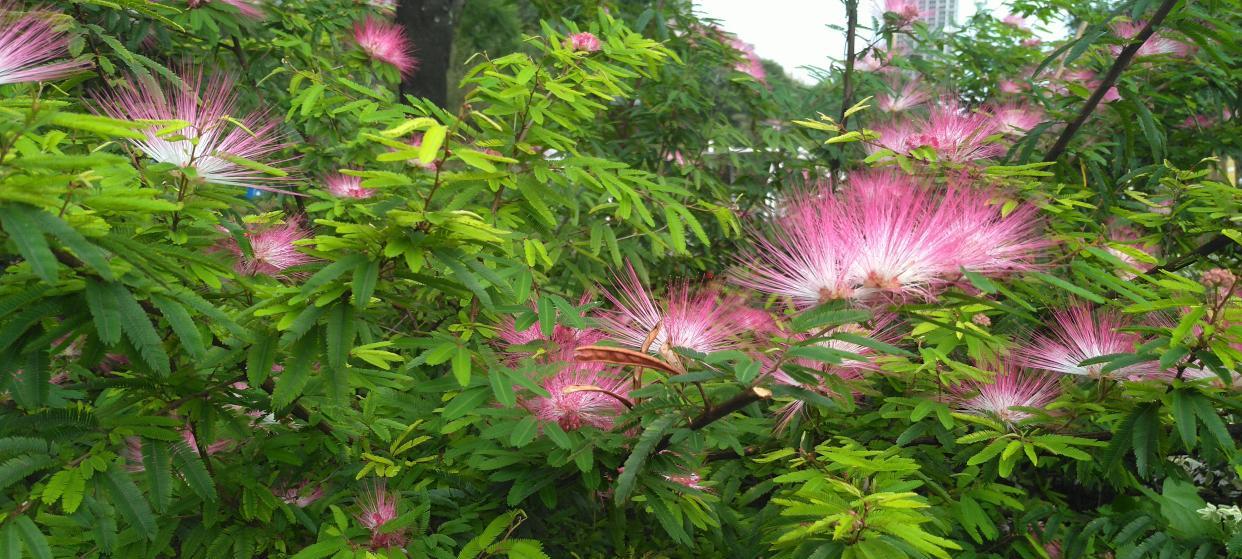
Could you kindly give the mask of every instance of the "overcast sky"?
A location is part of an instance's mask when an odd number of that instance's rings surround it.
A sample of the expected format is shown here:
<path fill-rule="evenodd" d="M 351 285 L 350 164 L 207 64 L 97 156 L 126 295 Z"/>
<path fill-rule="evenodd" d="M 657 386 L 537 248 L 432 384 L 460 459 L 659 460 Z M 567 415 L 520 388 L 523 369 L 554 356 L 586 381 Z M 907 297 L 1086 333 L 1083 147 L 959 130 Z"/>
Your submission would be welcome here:
<path fill-rule="evenodd" d="M 743 40 L 753 44 L 759 57 L 779 62 L 793 78 L 808 83 L 813 81 L 804 66 L 828 67 L 830 60 L 844 58 L 845 45 L 844 32 L 827 28 L 828 24 L 846 27 L 844 4 L 841 0 L 694 0 L 701 15 L 720 21 L 721 28 L 736 34 Z M 883 0 L 860 0 L 860 23 L 869 23 L 872 17 L 878 18 Z M 990 10 L 999 18 L 1009 13 L 1004 0 L 983 0 L 981 9 Z M 976 11 L 974 0 L 960 0 L 959 21 L 969 17 Z M 1051 38 L 1057 30 L 1044 34 Z"/>

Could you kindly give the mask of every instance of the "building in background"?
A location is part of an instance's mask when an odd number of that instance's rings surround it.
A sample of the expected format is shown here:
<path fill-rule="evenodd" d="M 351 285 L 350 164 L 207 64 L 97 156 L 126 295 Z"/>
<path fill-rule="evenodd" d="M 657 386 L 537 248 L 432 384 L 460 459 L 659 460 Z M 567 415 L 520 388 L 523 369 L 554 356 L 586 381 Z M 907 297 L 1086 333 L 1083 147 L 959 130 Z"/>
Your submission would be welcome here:
<path fill-rule="evenodd" d="M 958 21 L 959 10 L 958 5 L 960 0 L 916 0 L 922 16 L 922 20 L 930 27 L 935 28 L 950 28 L 956 25 Z"/>

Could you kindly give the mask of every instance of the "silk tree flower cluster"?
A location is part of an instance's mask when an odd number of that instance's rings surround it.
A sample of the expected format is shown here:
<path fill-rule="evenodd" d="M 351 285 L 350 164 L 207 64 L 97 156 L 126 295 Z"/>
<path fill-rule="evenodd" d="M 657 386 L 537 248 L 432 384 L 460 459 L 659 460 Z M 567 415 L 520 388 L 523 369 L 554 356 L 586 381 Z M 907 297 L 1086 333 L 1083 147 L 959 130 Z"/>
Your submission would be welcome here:
<path fill-rule="evenodd" d="M 277 278 L 290 278 L 289 268 L 313 262 L 313 257 L 300 251 L 294 242 L 309 238 L 310 233 L 304 228 L 300 219 L 292 218 L 282 223 L 272 224 L 247 224 L 243 235 L 249 246 L 249 251 L 244 250 L 236 238 L 228 236 L 221 240 L 217 247 L 231 254 L 235 260 L 234 269 L 239 274 L 249 276 L 265 276 Z M 228 234 L 227 230 L 222 228 L 222 232 Z"/>
<path fill-rule="evenodd" d="M 1018 408 L 1042 408 L 1052 402 L 1060 395 L 1057 376 L 1024 370 L 1014 365 L 1006 365 L 987 382 L 977 381 L 969 381 L 952 387 L 951 397 L 960 411 L 994 418 L 1008 424 L 1016 423 L 1031 417 L 1032 413 Z"/>
<path fill-rule="evenodd" d="M 359 48 L 371 59 L 389 65 L 398 70 L 403 77 L 409 77 L 417 69 L 419 61 L 413 54 L 413 45 L 400 25 L 375 18 L 369 17 L 354 25 L 354 39 Z"/>
<path fill-rule="evenodd" d="M 366 199 L 371 197 L 375 194 L 374 190 L 362 187 L 362 178 L 355 176 L 337 173 L 328 176 L 323 181 L 325 189 L 331 194 L 339 198 Z"/>
<path fill-rule="evenodd" d="M 726 38 L 729 46 L 741 54 L 742 59 L 735 64 L 734 69 L 739 72 L 749 75 L 759 82 L 766 84 L 766 80 L 767 76 L 766 71 L 759 56 L 755 53 L 753 45 L 740 39 L 735 36 L 730 35 Z"/>
<path fill-rule="evenodd" d="M 743 257 L 733 279 L 738 285 L 789 299 L 797 308 L 806 308 L 832 300 L 844 299 L 866 303 L 896 299 L 930 299 L 940 290 L 961 279 L 963 269 L 995 278 L 1034 268 L 1049 242 L 1041 236 L 1035 207 L 1023 203 L 1005 216 L 991 194 L 981 190 L 953 187 L 934 190 L 910 177 L 893 172 L 855 173 L 842 193 L 823 189 L 798 195 L 789 202 L 770 235 L 757 235 L 755 249 Z"/>
<path fill-rule="evenodd" d="M 607 430 L 613 427 L 615 417 L 624 411 L 627 402 L 628 384 L 623 376 L 600 363 L 576 362 L 574 352 L 578 347 L 591 345 L 605 338 L 604 332 L 594 328 L 574 328 L 558 324 L 554 326 L 550 334 L 545 336 L 537 323 L 519 331 L 513 318 L 509 317 L 501 326 L 497 337 L 507 347 L 507 362 L 514 367 L 527 357 L 542 365 L 554 365 L 559 368 L 556 373 L 539 381 L 547 396 L 536 395 L 522 398 L 518 403 L 541 420 L 554 423 L 566 430 L 576 430 L 587 426 Z M 585 295 L 579 305 L 590 302 Z"/>
<path fill-rule="evenodd" d="M 655 354 L 675 365 L 681 361 L 673 348 L 684 348 L 703 353 L 710 353 L 733 348 L 739 338 L 749 332 L 763 329 L 771 322 L 764 314 L 746 306 L 743 297 L 721 294 L 717 289 L 694 290 L 688 282 L 675 282 L 669 285 L 662 304 L 655 300 L 630 266 L 624 276 L 616 278 L 616 292 L 607 292 L 606 296 L 616 309 L 600 313 L 599 320 L 602 329 L 614 340 L 626 346 Z"/>
<path fill-rule="evenodd" d="M 68 56 L 69 35 L 53 21 L 61 15 L 38 8 L 23 12 L 14 2 L 0 0 L 0 85 L 53 80 L 63 78 L 90 68 L 89 60 L 56 60 Z"/>
<path fill-rule="evenodd" d="M 284 147 L 278 127 L 280 123 L 263 112 L 242 113 L 238 105 L 234 80 L 221 74 L 206 79 L 201 70 L 186 68 L 179 73 L 181 84 L 162 83 L 154 78 L 133 78 L 112 91 L 98 96 L 100 110 L 110 117 L 124 120 L 153 121 L 151 126 L 143 130 L 144 139 L 128 140 L 151 159 L 193 171 L 200 178 L 209 183 L 275 192 L 287 192 L 293 179 L 289 176 L 275 176 L 239 162 L 238 158 L 260 162 L 277 168 L 283 161 L 271 161 L 272 157 Z M 181 121 L 186 125 L 174 132 L 164 130 L 172 121 Z"/>
<path fill-rule="evenodd" d="M 406 543 L 408 537 L 405 530 L 384 530 L 384 525 L 395 519 L 399 516 L 399 498 L 387 490 L 386 486 L 382 483 L 374 483 L 358 501 L 360 512 L 355 517 L 361 525 L 369 530 L 371 535 L 370 546 L 373 550 L 385 549 L 392 547 L 403 547 Z"/>
<path fill-rule="evenodd" d="M 931 108 L 926 116 L 896 122 L 875 127 L 881 137 L 867 149 L 873 154 L 883 148 L 899 154 L 907 154 L 920 147 L 928 147 L 934 149 L 940 160 L 960 164 L 970 163 L 1003 155 L 1006 149 L 998 140 L 999 135 L 1006 131 L 998 120 L 991 115 L 976 111 L 967 111 L 954 102 L 948 101 Z"/>
<path fill-rule="evenodd" d="M 917 2 L 913 0 L 885 0 L 883 8 L 886 19 L 890 20 L 899 28 L 908 27 L 914 22 L 924 17 L 923 11 L 922 13 Z"/>
<path fill-rule="evenodd" d="M 591 53 L 599 51 L 602 47 L 600 40 L 594 34 L 587 32 L 582 32 L 569 35 L 565 41 L 566 47 L 575 50 Z"/>
<path fill-rule="evenodd" d="M 1155 32 L 1136 50 L 1135 57 L 1167 56 L 1175 58 L 1186 58 L 1192 56 L 1195 50 L 1193 46 L 1169 37 L 1165 33 Z M 1128 42 L 1137 36 L 1146 26 L 1146 22 L 1140 21 L 1133 21 L 1129 22 L 1119 22 L 1112 25 L 1112 32 L 1119 38 Z M 1121 45 L 1112 45 L 1110 50 L 1114 57 L 1118 56 L 1125 47 Z"/>

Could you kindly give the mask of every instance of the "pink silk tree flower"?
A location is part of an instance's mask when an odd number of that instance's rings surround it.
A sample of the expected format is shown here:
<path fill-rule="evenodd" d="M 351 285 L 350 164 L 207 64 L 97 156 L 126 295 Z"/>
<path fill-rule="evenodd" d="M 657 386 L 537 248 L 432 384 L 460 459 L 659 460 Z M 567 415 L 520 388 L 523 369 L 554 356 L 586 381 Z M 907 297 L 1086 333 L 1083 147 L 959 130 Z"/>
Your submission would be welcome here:
<path fill-rule="evenodd" d="M 374 190 L 361 187 L 362 178 L 355 176 L 337 173 L 330 175 L 324 179 L 324 185 L 327 191 L 336 197 L 343 198 L 364 199 L 369 198 L 375 194 Z"/>
<path fill-rule="evenodd" d="M 756 80 L 766 84 L 766 71 L 762 64 L 761 60 L 755 52 L 754 46 L 731 35 L 728 40 L 729 46 L 741 54 L 742 59 L 734 65 L 734 69 L 739 72 L 749 75 Z"/>
<path fill-rule="evenodd" d="M 906 140 L 910 149 L 925 146 L 934 149 L 941 160 L 961 164 L 996 157 L 1005 154 L 1005 147 L 995 142 L 993 136 L 1003 132 L 1000 123 L 987 115 L 965 112 L 954 102 L 948 101 L 935 106 L 927 117 L 916 124 L 917 134 Z"/>
<path fill-rule="evenodd" d="M 1118 312 L 1109 310 L 1095 310 L 1084 304 L 1077 304 L 1067 309 L 1055 311 L 1049 334 L 1038 334 L 1014 351 L 1014 358 L 1025 367 L 1067 374 L 1100 377 L 1106 364 L 1100 363 L 1088 365 L 1080 364 L 1084 360 L 1119 353 L 1131 353 L 1142 340 L 1140 334 L 1121 331 L 1131 323 Z M 1158 365 L 1153 362 L 1126 366 L 1109 373 L 1115 377 L 1141 377 L 1158 373 Z"/>
<path fill-rule="evenodd" d="M 998 82 L 998 89 L 1001 93 L 1010 94 L 1019 94 L 1029 89 L 1028 85 L 1022 82 L 1014 80 L 1005 79 Z"/>
<path fill-rule="evenodd" d="M 647 351 L 675 363 L 677 357 L 672 348 L 681 347 L 704 353 L 710 353 L 739 347 L 739 337 L 750 331 L 753 322 L 740 297 L 724 296 L 714 289 L 705 289 L 694 294 L 688 282 L 674 282 L 670 284 L 663 305 L 658 304 L 642 284 L 632 266 L 627 265 L 626 277 L 616 277 L 616 293 L 605 291 L 605 295 L 616 309 L 600 313 L 599 320 L 602 329 L 615 340 L 629 347 L 640 350 L 651 340 Z"/>
<path fill-rule="evenodd" d="M 866 300 L 878 295 L 902 298 L 910 296 L 929 297 L 943 284 L 946 275 L 953 271 L 949 266 L 959 258 L 961 239 L 950 226 L 956 216 L 948 210 L 940 210 L 939 201 L 929 192 L 896 173 L 889 175 L 893 183 L 890 187 L 896 196 L 879 196 L 849 189 L 845 192 L 842 218 L 850 223 L 851 236 L 846 245 L 852 255 L 849 276 L 856 287 L 855 297 Z"/>
<path fill-rule="evenodd" d="M 580 32 L 568 36 L 565 42 L 565 47 L 575 50 L 591 53 L 599 51 L 602 46 L 600 41 L 594 34 L 587 32 Z"/>
<path fill-rule="evenodd" d="M 883 149 L 887 149 L 895 153 L 905 154 L 913 147 L 919 146 L 910 144 L 918 133 L 911 122 L 903 120 L 877 126 L 874 131 L 878 133 L 880 137 L 876 140 L 868 143 L 864 148 L 868 155 L 872 155 Z"/>
<path fill-rule="evenodd" d="M 953 388 L 951 398 L 961 412 L 991 417 L 1008 424 L 1016 423 L 1032 416 L 1030 412 L 1013 409 L 1017 407 L 1030 408 L 1043 408 L 1061 395 L 1056 375 L 1039 374 L 1022 370 L 1015 367 L 1007 367 L 995 375 L 991 382 L 969 381 Z"/>
<path fill-rule="evenodd" d="M 261 9 L 261 2 L 258 0 L 219 0 L 219 2 L 232 6 L 237 9 L 241 14 L 251 18 L 262 19 L 264 15 Z M 214 0 L 188 0 L 188 8 L 193 9 L 198 8 Z"/>
<path fill-rule="evenodd" d="M 611 430 L 617 416 L 624 412 L 628 405 L 627 397 L 629 384 L 626 379 L 610 375 L 601 365 L 581 363 L 571 365 L 543 381 L 541 385 L 548 393 L 548 397 L 535 397 L 521 404 L 530 411 L 540 420 L 557 423 L 564 430 L 576 430 L 588 426 L 603 430 Z"/>
<path fill-rule="evenodd" d="M 1030 30 L 1026 22 L 1025 18 L 1015 14 L 1011 14 L 1006 16 L 1002 19 L 1002 23 L 1011 27 L 1022 30 Z"/>
<path fill-rule="evenodd" d="M 993 203 L 988 191 L 956 189 L 946 192 L 940 209 L 947 213 L 944 224 L 957 239 L 956 252 L 950 264 L 956 268 L 950 274 L 961 268 L 990 277 L 999 277 L 1018 272 L 1030 271 L 1039 268 L 1036 262 L 1053 244 L 1041 234 L 1042 224 L 1035 206 L 1021 203 L 1007 214 L 1001 213 L 1001 204 Z"/>
<path fill-rule="evenodd" d="M 1191 56 L 1195 50 L 1193 46 L 1183 42 L 1172 39 L 1160 32 L 1156 32 L 1151 35 L 1135 53 L 1135 57 L 1147 57 L 1165 55 L 1178 58 L 1185 58 Z M 1121 22 L 1112 25 L 1112 32 L 1119 38 L 1129 41 L 1138 35 L 1147 24 L 1141 21 Z M 1109 47 L 1114 57 L 1119 56 L 1125 45 L 1114 45 Z"/>
<path fill-rule="evenodd" d="M 404 546 L 406 540 L 405 531 L 400 530 L 383 533 L 382 527 L 399 516 L 399 501 L 398 497 L 387 491 L 384 482 L 375 482 L 358 501 L 360 511 L 356 518 L 360 524 L 371 532 L 371 549 L 381 549 Z"/>
<path fill-rule="evenodd" d="M 845 237 L 848 223 L 835 206 L 830 194 L 824 194 L 822 198 L 813 193 L 800 193 L 790 201 L 784 215 L 775 221 L 771 235 L 754 234 L 754 249 L 744 252 L 732 277 L 733 282 L 743 287 L 789 298 L 797 308 L 808 308 L 828 301 L 853 297 L 854 289 L 849 277 L 853 255 Z"/>
<path fill-rule="evenodd" d="M 1044 120 L 1044 111 L 1038 107 L 1012 103 L 1006 103 L 999 105 L 988 107 L 985 114 L 990 114 L 998 122 L 1001 132 L 1012 135 L 1022 135 L 1036 126 Z"/>
<path fill-rule="evenodd" d="M 359 47 L 372 59 L 392 66 L 398 70 L 403 77 L 409 77 L 417 68 L 419 60 L 412 54 L 413 45 L 407 37 L 403 28 L 399 25 L 368 17 L 363 21 L 354 24 L 354 38 Z"/>
<path fill-rule="evenodd" d="M 204 82 L 202 72 L 187 69 L 180 72 L 183 84 L 164 85 L 152 78 L 132 80 L 117 90 L 99 96 L 100 109 L 110 117 L 127 120 L 184 121 L 188 125 L 173 133 L 157 133 L 168 124 L 154 124 L 143 132 L 145 139 L 129 141 L 156 161 L 194 170 L 197 176 L 210 183 L 283 193 L 293 179 L 289 176 L 277 177 L 230 160 L 234 157 L 263 162 L 285 147 L 278 129 L 279 121 L 267 117 L 264 112 L 243 114 L 237 106 L 237 98 L 232 78 L 216 76 Z M 267 161 L 267 165 L 278 166 L 281 162 Z M 243 126 L 232 124 L 236 118 Z"/>
<path fill-rule="evenodd" d="M 91 67 L 91 62 L 84 60 L 67 60 L 56 62 L 57 59 L 68 55 L 69 36 L 52 21 L 58 14 L 44 11 L 21 11 L 16 4 L 6 0 L 0 0 L 0 85 L 16 83 L 35 82 L 59 79 L 79 72 Z"/>
<path fill-rule="evenodd" d="M 883 112 L 900 112 L 910 110 L 923 104 L 930 99 L 930 95 L 922 89 L 918 81 L 910 79 L 899 88 L 893 87 L 893 93 L 882 93 L 876 97 L 877 107 Z"/>
<path fill-rule="evenodd" d="M 558 324 L 554 325 L 550 335 L 544 336 L 537 322 L 522 330 L 516 329 L 516 321 L 512 316 L 508 316 L 501 322 L 497 332 L 498 338 L 504 345 L 509 346 L 506 350 L 507 360 L 510 365 L 515 365 L 524 357 L 534 357 L 538 363 L 574 363 L 574 352 L 577 347 L 595 344 L 605 337 L 605 333 L 593 328 L 574 328 Z M 514 349 L 513 346 L 522 346 L 542 341 L 542 348 Z M 577 306 L 583 306 L 591 302 L 591 295 L 583 294 Z"/>
<path fill-rule="evenodd" d="M 923 17 L 923 14 L 918 5 L 914 0 L 885 0 L 883 9 L 886 16 L 892 13 L 892 19 L 900 26 L 906 26 Z"/>
<path fill-rule="evenodd" d="M 223 241 L 224 247 L 236 257 L 235 271 L 240 274 L 249 276 L 262 275 L 279 278 L 286 276 L 285 269 L 315 261 L 313 257 L 299 251 L 294 242 L 308 238 L 311 234 L 303 228 L 300 219 L 292 218 L 281 224 L 275 225 L 248 225 L 245 236 L 250 245 L 250 255 L 246 256 L 236 241 L 231 236 Z"/>

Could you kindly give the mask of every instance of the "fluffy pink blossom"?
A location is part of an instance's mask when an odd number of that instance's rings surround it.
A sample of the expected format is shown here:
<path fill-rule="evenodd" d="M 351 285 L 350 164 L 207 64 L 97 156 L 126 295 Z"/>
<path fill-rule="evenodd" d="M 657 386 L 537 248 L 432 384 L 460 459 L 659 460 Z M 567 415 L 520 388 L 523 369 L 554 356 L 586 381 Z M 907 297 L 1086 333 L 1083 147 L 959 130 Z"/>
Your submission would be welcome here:
<path fill-rule="evenodd" d="M 524 402 L 523 406 L 530 410 L 539 420 L 556 423 L 564 430 L 574 430 L 589 426 L 603 430 L 612 429 L 616 417 L 625 410 L 629 385 L 626 379 L 611 375 L 598 364 L 572 364 L 540 384 L 548 393 L 548 397 L 536 397 Z"/>
<path fill-rule="evenodd" d="M 1135 53 L 1135 57 L 1146 57 L 1164 55 L 1180 58 L 1190 57 L 1194 51 L 1194 47 L 1186 43 L 1170 38 L 1162 33 L 1156 32 L 1151 35 Z M 1122 39 L 1130 40 L 1137 36 L 1147 24 L 1141 21 L 1121 22 L 1112 25 L 1113 34 Z M 1114 57 L 1118 56 L 1125 47 L 1124 45 L 1112 45 L 1110 49 Z"/>
<path fill-rule="evenodd" d="M 849 298 L 854 295 L 854 287 L 849 276 L 854 255 L 847 245 L 848 223 L 836 208 L 835 199 L 823 199 L 812 193 L 803 193 L 792 199 L 770 235 L 755 235 L 755 248 L 745 253 L 733 278 L 736 283 L 746 288 L 787 297 L 799 308 L 806 308 L 832 300 Z"/>
<path fill-rule="evenodd" d="M 600 41 L 594 34 L 587 32 L 581 32 L 567 36 L 565 43 L 566 47 L 571 49 L 590 53 L 599 51 L 602 46 Z"/>
<path fill-rule="evenodd" d="M 340 198 L 366 199 L 374 195 L 375 191 L 361 186 L 362 178 L 355 176 L 336 173 L 324 178 L 324 186 L 331 194 Z"/>
<path fill-rule="evenodd" d="M 895 153 L 906 153 L 910 148 L 910 141 L 916 136 L 917 131 L 911 122 L 903 120 L 877 126 L 874 131 L 881 137 L 867 144 L 864 149 L 871 155 L 883 149 L 887 149 Z"/>
<path fill-rule="evenodd" d="M 294 242 L 308 238 L 310 234 L 303 228 L 300 219 L 292 218 L 281 224 L 273 225 L 248 225 L 245 236 L 251 248 L 248 257 L 234 238 L 229 237 L 223 241 L 223 248 L 232 253 L 236 259 L 235 268 L 236 273 L 250 276 L 263 275 L 274 277 L 284 277 L 286 269 L 314 261 L 313 257 L 299 251 Z"/>
<path fill-rule="evenodd" d="M 577 347 L 595 344 L 604 338 L 604 333 L 594 328 L 574 328 L 560 324 L 554 325 L 550 335 L 544 336 L 537 322 L 522 330 L 517 330 L 515 318 L 508 316 L 500 325 L 497 335 L 504 344 L 511 347 L 506 348 L 509 364 L 515 364 L 523 357 L 534 357 L 538 363 L 568 363 L 574 361 L 574 351 Z M 513 346 L 523 346 L 541 341 L 541 347 L 514 350 Z M 582 306 L 590 302 L 590 297 L 584 293 L 578 304 Z"/>
<path fill-rule="evenodd" d="M 892 19 L 900 26 L 905 26 L 923 17 L 923 14 L 915 0 L 884 0 L 884 8 L 885 15 L 892 14 Z"/>
<path fill-rule="evenodd" d="M 929 297 L 946 284 L 957 280 L 963 267 L 991 277 L 1031 268 L 1047 244 L 1040 235 L 1034 207 L 1022 205 L 1004 217 L 987 192 L 964 188 L 949 188 L 937 193 L 906 176 L 891 171 L 852 174 L 843 192 L 822 191 L 798 194 L 788 202 L 773 234 L 756 236 L 755 249 L 744 254 L 733 280 L 744 287 L 789 298 L 800 309 L 830 300 L 851 298 L 867 301 L 875 297 Z"/>
<path fill-rule="evenodd" d="M 1133 352 L 1141 337 L 1135 333 L 1121 331 L 1131 324 L 1120 313 L 1109 310 L 1093 311 L 1091 307 L 1084 304 L 1077 304 L 1065 310 L 1056 311 L 1053 316 L 1054 323 L 1049 326 L 1049 334 L 1037 334 L 1028 342 L 1015 350 L 1014 357 L 1025 367 L 1068 374 L 1097 377 L 1102 375 L 1103 363 L 1081 365 L 1081 361 L 1107 355 Z M 1141 363 L 1123 367 L 1110 373 L 1114 376 L 1126 378 L 1146 376 L 1157 372 L 1158 366 L 1154 363 Z"/>
<path fill-rule="evenodd" d="M 1002 19 L 1002 23 L 1017 29 L 1026 30 L 1030 30 L 1024 18 L 1016 14 L 1011 14 L 1006 16 Z"/>
<path fill-rule="evenodd" d="M 1060 393 L 1057 376 L 1047 375 L 1024 371 L 1013 367 L 1008 367 L 1004 370 L 997 373 L 991 382 L 970 381 L 954 387 L 952 397 L 957 407 L 963 412 L 992 417 L 1007 423 L 1015 423 L 1031 417 L 1032 413 L 1013 408 L 1042 408 L 1056 399 Z"/>
<path fill-rule="evenodd" d="M 27 11 L 23 13 L 17 5 L 7 0 L 0 0 L 0 84 L 46 81 L 62 78 L 89 68 L 92 64 L 85 60 L 54 61 L 68 55 L 69 36 L 51 21 L 57 14 L 43 11 Z"/>
<path fill-rule="evenodd" d="M 278 129 L 279 121 L 267 117 L 264 112 L 243 113 L 237 105 L 236 89 L 231 78 L 219 74 L 205 82 L 201 71 L 185 69 L 181 73 L 182 84 L 164 85 L 152 78 L 134 79 L 112 92 L 100 96 L 100 110 L 114 118 L 132 120 L 182 120 L 188 125 L 172 134 L 159 132 L 166 124 L 154 124 L 143 131 L 145 139 L 129 141 L 154 160 L 194 170 L 197 176 L 210 183 L 284 193 L 293 177 L 277 177 L 231 160 L 241 158 L 278 166 L 280 162 L 265 161 L 284 147 Z M 230 120 L 239 120 L 244 126 L 234 125 Z"/>
<path fill-rule="evenodd" d="M 1038 38 L 1032 37 L 1030 38 L 1024 39 L 1021 43 L 1022 46 L 1030 48 L 1035 48 L 1042 44 L 1042 41 Z"/>
<path fill-rule="evenodd" d="M 762 64 L 761 60 L 755 52 L 754 46 L 735 37 L 730 36 L 728 40 L 729 45 L 741 54 L 742 59 L 735 64 L 734 69 L 751 76 L 759 82 L 766 83 L 766 71 Z"/>
<path fill-rule="evenodd" d="M 1044 120 L 1044 111 L 1039 107 L 1013 103 L 1008 103 L 990 107 L 988 111 L 998 123 L 1003 133 L 1021 135 L 1033 128 Z"/>
<path fill-rule="evenodd" d="M 232 6 L 237 9 L 244 15 L 248 17 L 260 19 L 264 17 L 261 7 L 261 2 L 258 0 L 214 0 Z M 193 9 L 198 8 L 212 1 L 212 0 L 188 0 L 188 8 Z"/>
<path fill-rule="evenodd" d="M 941 160 L 956 163 L 968 163 L 978 160 L 991 158 L 1004 154 L 1005 148 L 994 140 L 993 136 L 1003 131 L 998 122 L 987 115 L 966 111 L 953 102 L 944 102 L 934 106 L 927 118 L 915 123 L 919 133 L 907 139 L 907 144 L 910 149 L 924 146 L 933 148 Z"/>
<path fill-rule="evenodd" d="M 1007 214 L 1001 214 L 1002 204 L 992 202 L 987 192 L 955 188 L 945 194 L 941 208 L 947 215 L 942 223 L 956 239 L 955 254 L 948 265 L 991 277 L 1002 277 L 1013 273 L 1038 269 L 1036 261 L 1053 244 L 1041 234 L 1042 224 L 1035 206 L 1024 204 L 1018 206 Z M 954 272 L 946 272 L 951 277 Z"/>
<path fill-rule="evenodd" d="M 383 549 L 393 547 L 401 547 L 405 545 L 406 537 L 404 530 L 396 530 L 385 533 L 381 528 L 387 523 L 398 517 L 399 507 L 399 498 L 388 491 L 382 482 L 376 482 L 358 501 L 361 510 L 356 517 L 360 524 L 371 532 L 371 549 Z"/>
<path fill-rule="evenodd" d="M 1019 81 L 1007 79 L 1002 79 L 998 84 L 998 89 L 1001 93 L 1010 94 L 1019 94 L 1028 89 L 1029 87 L 1026 83 Z"/>
<path fill-rule="evenodd" d="M 410 76 L 417 68 L 419 62 L 413 54 L 413 44 L 406 36 L 403 28 L 399 25 L 369 17 L 362 21 L 354 24 L 354 38 L 359 47 L 372 59 L 393 66 L 404 76 Z"/>
<path fill-rule="evenodd" d="M 694 294 L 688 282 L 674 282 L 670 284 L 663 304 L 658 304 L 644 287 L 633 268 L 627 265 L 625 277 L 616 277 L 617 293 L 605 292 L 606 296 L 616 309 L 600 313 L 600 325 L 613 339 L 635 349 L 641 349 L 649 336 L 653 340 L 648 350 L 672 362 L 677 360 L 672 348 L 681 347 L 704 353 L 708 353 L 736 348 L 742 335 L 749 331 L 752 324 L 751 315 L 744 312 L 746 308 L 740 297 L 724 296 L 714 289 L 704 289 Z"/>
<path fill-rule="evenodd" d="M 883 112 L 898 112 L 910 110 L 926 102 L 931 96 L 921 88 L 920 83 L 916 80 L 909 80 L 899 88 L 893 88 L 893 93 L 882 93 L 876 97 L 877 107 Z"/>

